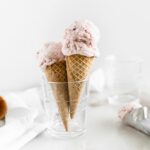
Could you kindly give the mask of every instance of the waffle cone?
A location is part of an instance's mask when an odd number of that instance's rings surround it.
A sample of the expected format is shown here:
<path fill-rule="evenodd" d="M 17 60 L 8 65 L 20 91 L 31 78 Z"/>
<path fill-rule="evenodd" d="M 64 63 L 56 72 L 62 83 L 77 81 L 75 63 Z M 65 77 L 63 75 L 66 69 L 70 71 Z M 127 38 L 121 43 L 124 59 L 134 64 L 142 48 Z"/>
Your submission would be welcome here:
<path fill-rule="evenodd" d="M 53 84 L 55 85 L 51 85 L 51 87 L 54 97 L 55 97 L 58 108 L 59 113 L 61 117 L 62 121 L 66 131 L 68 131 L 68 126 L 69 112 L 68 103 L 69 101 L 68 88 L 67 84 Z M 67 76 L 66 67 L 66 63 L 65 61 L 61 61 L 56 63 L 55 63 L 49 66 L 45 69 L 45 74 L 47 78 L 48 81 L 51 82 L 67 82 Z"/>
<path fill-rule="evenodd" d="M 94 57 L 88 57 L 76 54 L 76 55 L 67 56 L 66 59 L 67 70 L 67 74 L 68 82 L 73 82 L 68 84 L 69 91 L 70 107 L 70 117 L 73 118 L 76 112 L 77 108 L 79 102 L 83 87 L 84 87 L 84 83 L 83 82 L 79 82 L 85 80 L 88 76 L 90 70 Z M 76 81 L 78 82 L 75 82 Z"/>

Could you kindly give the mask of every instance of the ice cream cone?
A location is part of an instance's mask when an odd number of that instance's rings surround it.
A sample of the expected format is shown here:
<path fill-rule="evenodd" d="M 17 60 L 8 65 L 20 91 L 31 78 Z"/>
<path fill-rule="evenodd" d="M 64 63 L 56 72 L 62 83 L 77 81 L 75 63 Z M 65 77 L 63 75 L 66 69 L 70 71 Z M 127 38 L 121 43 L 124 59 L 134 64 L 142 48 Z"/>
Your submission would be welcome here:
<path fill-rule="evenodd" d="M 52 84 L 51 86 L 53 93 L 54 97 L 55 97 L 58 108 L 59 113 L 61 117 L 62 121 L 66 131 L 68 131 L 68 127 L 69 111 L 69 101 L 68 88 L 67 84 L 63 84 L 64 83 L 60 84 L 54 84 L 54 87 Z M 66 64 L 65 60 L 61 60 L 63 61 L 58 62 L 46 67 L 44 71 L 48 81 L 51 82 L 67 82 L 67 75 L 66 68 Z"/>
<path fill-rule="evenodd" d="M 73 118 L 76 112 L 77 108 L 80 98 L 84 84 L 84 83 L 80 81 L 82 81 L 87 79 L 90 69 L 92 65 L 92 63 L 94 59 L 94 57 L 88 57 L 76 54 L 75 55 L 67 56 L 66 57 L 67 72 L 68 82 L 71 82 L 68 85 L 69 91 L 70 109 L 70 117 Z"/>
<path fill-rule="evenodd" d="M 62 48 L 62 52 L 66 57 L 67 70 L 67 74 L 68 82 L 70 82 L 68 85 L 69 90 L 70 110 L 70 117 L 73 118 L 77 110 L 78 105 L 82 91 L 84 88 L 84 83 L 83 81 L 87 79 L 93 60 L 93 59 L 99 55 L 97 44 L 99 37 L 99 31 L 97 27 L 90 21 L 86 20 L 81 20 L 83 21 L 77 21 L 73 22 L 69 27 L 65 29 L 63 44 Z"/>
<path fill-rule="evenodd" d="M 68 87 L 67 83 L 65 84 L 64 82 L 67 82 L 67 78 L 66 65 L 65 57 L 62 53 L 61 51 L 62 47 L 62 43 L 60 42 L 51 42 L 44 44 L 44 45 L 37 53 L 39 65 L 45 74 L 47 79 L 49 82 L 54 82 L 54 84 L 52 83 L 50 85 L 51 90 L 55 100 L 58 107 L 58 109 L 61 119 L 66 131 L 68 131 L 68 127 L 69 111 L 69 104 L 68 106 L 69 100 Z"/>

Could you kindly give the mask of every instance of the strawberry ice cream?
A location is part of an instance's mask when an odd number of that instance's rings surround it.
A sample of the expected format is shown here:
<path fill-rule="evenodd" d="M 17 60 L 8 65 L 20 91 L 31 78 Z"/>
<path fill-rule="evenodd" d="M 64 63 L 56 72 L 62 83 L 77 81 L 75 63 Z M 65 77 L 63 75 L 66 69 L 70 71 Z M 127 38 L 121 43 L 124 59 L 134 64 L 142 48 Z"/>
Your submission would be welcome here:
<path fill-rule="evenodd" d="M 141 107 L 141 105 L 137 103 L 133 103 L 135 104 L 130 104 L 123 106 L 120 110 L 118 114 L 119 118 L 122 119 L 126 116 L 126 114 L 132 111 L 133 109 Z"/>
<path fill-rule="evenodd" d="M 65 58 L 61 51 L 62 47 L 62 43 L 60 42 L 56 43 L 58 42 L 49 42 L 51 43 L 46 43 L 41 50 L 37 52 L 39 64 L 42 69 L 45 69 L 46 67 L 51 65 L 54 64 L 54 63 L 65 59 Z"/>
<path fill-rule="evenodd" d="M 78 54 L 89 57 L 95 57 L 99 56 L 99 52 L 97 46 L 97 45 L 99 38 L 99 32 L 98 28 L 91 22 L 86 20 L 84 21 L 76 21 L 65 30 L 64 40 L 63 45 L 62 51 L 64 55 L 68 56 L 76 54 Z"/>

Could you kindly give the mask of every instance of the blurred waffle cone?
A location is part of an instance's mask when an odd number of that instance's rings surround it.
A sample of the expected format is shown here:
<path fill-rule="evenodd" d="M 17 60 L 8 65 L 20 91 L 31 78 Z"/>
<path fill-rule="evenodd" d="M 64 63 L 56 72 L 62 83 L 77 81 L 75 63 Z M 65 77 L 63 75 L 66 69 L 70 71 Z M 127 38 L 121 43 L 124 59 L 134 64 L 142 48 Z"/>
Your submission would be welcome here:
<path fill-rule="evenodd" d="M 69 92 L 70 106 L 70 116 L 73 120 L 75 114 L 77 110 L 78 105 L 82 91 L 84 84 L 85 83 L 81 81 L 87 80 L 86 79 L 88 76 L 92 63 L 94 59 L 94 57 L 88 57 L 76 54 L 75 55 L 67 56 L 66 56 L 67 74 L 68 82 L 71 82 L 68 85 Z"/>
<path fill-rule="evenodd" d="M 52 84 L 51 86 L 53 93 L 54 97 L 55 97 L 58 108 L 59 113 L 61 117 L 62 121 L 66 131 L 68 131 L 68 127 L 69 111 L 69 101 L 68 88 L 67 84 L 63 84 L 64 83 L 60 84 L 54 84 L 54 87 Z M 46 77 L 49 82 L 67 82 L 67 76 L 66 67 L 66 63 L 63 59 L 63 61 L 58 62 L 46 67 L 45 72 Z"/>

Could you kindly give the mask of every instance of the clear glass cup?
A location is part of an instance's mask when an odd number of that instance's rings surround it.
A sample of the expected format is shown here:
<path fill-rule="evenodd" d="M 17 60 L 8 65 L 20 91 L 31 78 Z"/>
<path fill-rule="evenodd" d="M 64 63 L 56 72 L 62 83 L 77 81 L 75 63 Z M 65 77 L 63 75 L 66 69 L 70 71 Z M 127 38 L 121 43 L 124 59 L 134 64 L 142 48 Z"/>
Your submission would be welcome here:
<path fill-rule="evenodd" d="M 142 68 L 142 64 L 143 60 L 139 58 L 124 58 L 112 56 L 108 57 L 107 57 L 105 61 L 105 67 L 106 87 L 108 98 L 109 103 L 114 104 L 121 104 L 133 102 L 138 102 L 140 98 L 140 88 Z"/>
<path fill-rule="evenodd" d="M 78 136 L 84 134 L 86 130 L 86 110 L 88 97 L 89 89 L 89 83 L 87 79 L 87 81 L 67 82 L 48 82 L 44 75 L 43 77 L 42 84 L 44 97 L 43 98 L 44 105 L 46 113 L 48 120 L 48 132 L 53 136 L 61 138 L 69 138 Z M 79 97 L 75 113 L 74 117 L 71 120 L 70 114 L 70 110 L 69 108 L 68 127 L 68 131 L 66 131 L 61 114 L 63 113 L 61 113 L 63 109 L 60 109 L 64 107 L 64 111 L 66 107 L 65 101 L 68 105 L 68 109 L 70 106 L 70 101 L 72 101 L 72 103 L 76 103 L 77 101 L 70 98 L 69 97 L 69 101 L 67 97 L 63 95 L 67 95 L 68 87 L 80 87 L 80 97 Z"/>

